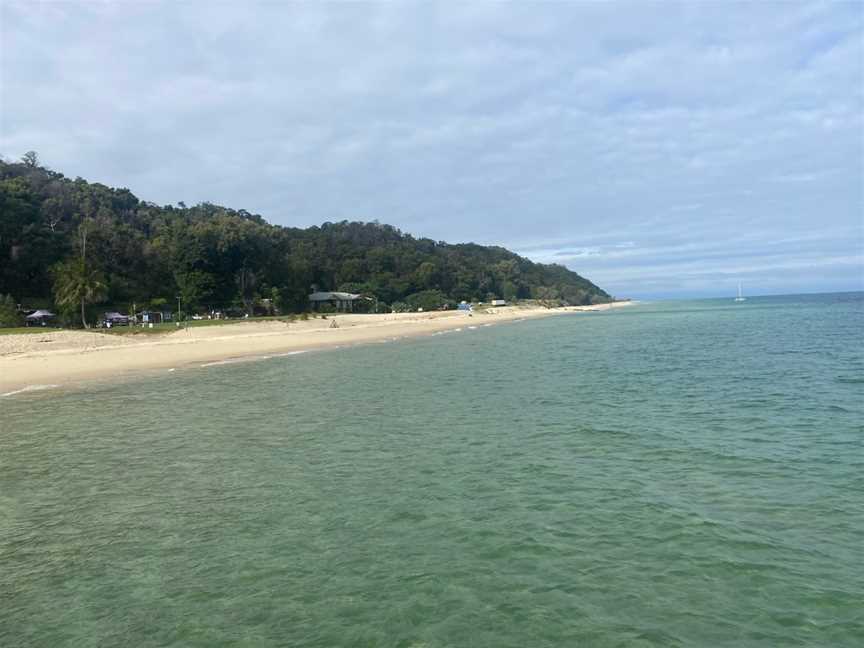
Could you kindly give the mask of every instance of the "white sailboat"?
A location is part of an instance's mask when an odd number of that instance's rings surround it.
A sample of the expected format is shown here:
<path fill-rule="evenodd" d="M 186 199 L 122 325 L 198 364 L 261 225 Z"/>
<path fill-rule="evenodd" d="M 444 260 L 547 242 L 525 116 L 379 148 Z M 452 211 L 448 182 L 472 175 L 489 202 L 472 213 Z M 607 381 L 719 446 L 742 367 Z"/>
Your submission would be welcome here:
<path fill-rule="evenodd" d="M 742 287 L 742 283 L 740 282 L 739 281 L 738 288 L 738 292 L 737 297 L 733 300 L 736 302 L 742 302 L 746 301 L 746 299 L 743 295 Z"/>

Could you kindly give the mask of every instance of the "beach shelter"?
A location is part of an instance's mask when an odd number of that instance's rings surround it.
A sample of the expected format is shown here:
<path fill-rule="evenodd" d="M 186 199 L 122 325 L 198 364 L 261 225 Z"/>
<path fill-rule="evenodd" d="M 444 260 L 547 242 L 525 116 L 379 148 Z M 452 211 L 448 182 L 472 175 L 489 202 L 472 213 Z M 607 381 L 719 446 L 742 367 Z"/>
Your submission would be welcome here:
<path fill-rule="evenodd" d="M 48 320 L 55 317 L 55 314 L 47 310 L 39 309 L 30 314 L 25 317 L 25 324 L 28 326 L 46 326 Z"/>

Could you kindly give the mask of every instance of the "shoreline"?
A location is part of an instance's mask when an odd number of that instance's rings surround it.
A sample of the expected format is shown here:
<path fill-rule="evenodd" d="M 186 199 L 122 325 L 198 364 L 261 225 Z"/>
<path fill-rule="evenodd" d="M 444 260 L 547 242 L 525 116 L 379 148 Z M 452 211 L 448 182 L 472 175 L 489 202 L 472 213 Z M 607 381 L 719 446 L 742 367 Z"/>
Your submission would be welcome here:
<path fill-rule="evenodd" d="M 12 334 L 0 337 L 0 398 L 28 391 L 74 386 L 83 381 L 114 378 L 122 379 L 135 373 L 163 369 L 171 371 L 191 366 L 219 364 L 270 355 L 286 354 L 429 335 L 439 332 L 555 315 L 570 312 L 603 311 L 631 304 L 633 302 L 614 302 L 609 304 L 548 309 L 544 308 L 512 306 L 476 311 L 469 317 L 467 313 L 455 311 L 363 315 L 341 314 L 290 323 L 279 321 L 240 322 L 218 326 L 183 329 L 157 336 L 137 335 L 115 335 L 79 330 L 48 332 L 44 334 Z"/>

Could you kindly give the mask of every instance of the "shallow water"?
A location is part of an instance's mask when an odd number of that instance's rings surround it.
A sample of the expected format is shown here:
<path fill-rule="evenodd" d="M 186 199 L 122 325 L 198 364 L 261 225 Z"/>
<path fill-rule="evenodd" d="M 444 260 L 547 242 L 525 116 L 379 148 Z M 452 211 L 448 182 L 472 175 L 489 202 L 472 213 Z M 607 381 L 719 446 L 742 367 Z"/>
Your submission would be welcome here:
<path fill-rule="evenodd" d="M 864 295 L 854 294 L 647 304 L 605 313 L 579 313 L 411 340 L 165 373 L 123 384 L 95 384 L 83 390 L 24 393 L 0 400 L 0 645 L 5 646 L 861 646 L 864 628 Z"/>

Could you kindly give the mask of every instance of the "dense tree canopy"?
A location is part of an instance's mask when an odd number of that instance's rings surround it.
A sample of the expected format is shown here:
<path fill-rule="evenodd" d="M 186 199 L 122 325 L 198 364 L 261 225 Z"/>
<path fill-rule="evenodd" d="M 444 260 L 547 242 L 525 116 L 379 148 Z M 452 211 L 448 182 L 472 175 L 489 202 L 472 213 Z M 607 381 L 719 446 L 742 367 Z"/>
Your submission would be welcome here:
<path fill-rule="evenodd" d="M 86 272 L 100 287 L 85 299 L 124 308 L 132 304 L 173 303 L 177 295 L 193 309 L 233 307 L 249 311 L 264 298 L 273 300 L 282 311 L 305 310 L 310 290 L 339 290 L 370 294 L 381 304 L 430 304 L 435 297 L 450 301 L 537 298 L 576 304 L 608 301 L 611 297 L 589 281 L 562 266 L 534 263 L 502 248 L 467 244 L 448 244 L 410 236 L 387 224 L 351 222 L 331 223 L 305 229 L 270 225 L 257 215 L 208 203 L 192 206 L 160 206 L 140 200 L 127 189 L 112 188 L 78 178 L 73 180 L 40 166 L 35 152 L 18 163 L 0 162 L 0 292 L 33 307 L 69 302 L 69 283 L 58 279 L 64 268 L 81 265 L 80 234 L 82 226 L 87 232 Z"/>

